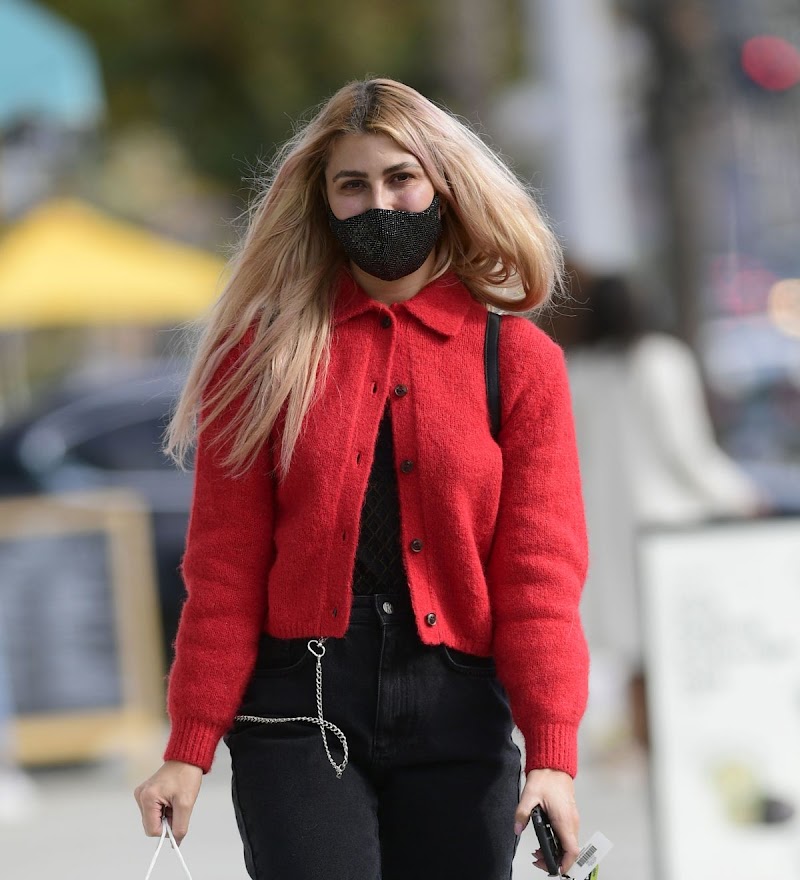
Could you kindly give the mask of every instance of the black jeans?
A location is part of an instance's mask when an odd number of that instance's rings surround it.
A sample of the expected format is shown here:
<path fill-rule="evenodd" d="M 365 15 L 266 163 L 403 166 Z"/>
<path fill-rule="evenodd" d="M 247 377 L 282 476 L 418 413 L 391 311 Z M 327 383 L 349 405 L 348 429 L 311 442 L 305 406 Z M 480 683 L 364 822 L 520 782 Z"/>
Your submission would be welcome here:
<path fill-rule="evenodd" d="M 324 717 L 343 731 L 349 741 L 349 763 L 340 779 L 326 757 L 319 727 L 301 721 L 269 725 L 238 721 L 224 738 L 232 757 L 234 805 L 249 874 L 255 880 L 439 880 L 509 880 L 517 841 L 513 828 L 521 781 L 520 752 L 511 739 L 512 722 L 506 693 L 496 677 L 492 661 L 444 648 L 425 646 L 419 638 L 407 599 L 376 595 L 355 597 L 350 625 L 344 639 L 328 639 L 322 662 Z M 315 716 L 315 661 L 304 639 L 281 640 L 263 635 L 256 666 L 239 714 L 267 716 Z M 340 764 L 343 752 L 336 737 L 327 733 L 333 759 Z"/>

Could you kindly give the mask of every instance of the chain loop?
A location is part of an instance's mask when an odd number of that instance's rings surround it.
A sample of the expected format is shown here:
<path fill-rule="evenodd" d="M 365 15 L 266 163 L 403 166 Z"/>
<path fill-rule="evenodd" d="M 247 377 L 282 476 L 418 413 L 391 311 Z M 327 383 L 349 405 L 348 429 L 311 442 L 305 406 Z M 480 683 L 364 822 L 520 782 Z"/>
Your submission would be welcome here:
<path fill-rule="evenodd" d="M 305 722 L 319 726 L 326 754 L 328 759 L 336 774 L 337 778 L 341 778 L 349 759 L 349 750 L 346 737 L 339 727 L 324 719 L 323 714 L 322 687 L 322 658 L 326 652 L 325 643 L 327 637 L 309 640 L 307 648 L 316 659 L 316 669 L 315 673 L 317 717 L 301 716 L 282 718 L 273 718 L 250 715 L 237 715 L 234 720 L 266 724 L 294 722 Z M 331 731 L 340 741 L 343 751 L 343 759 L 340 765 L 336 763 L 331 753 L 327 737 L 327 731 Z"/>
<path fill-rule="evenodd" d="M 315 657 L 320 658 L 324 656 L 326 650 L 324 642 L 325 642 L 325 638 L 317 640 L 310 640 L 307 645 L 308 649 Z"/>

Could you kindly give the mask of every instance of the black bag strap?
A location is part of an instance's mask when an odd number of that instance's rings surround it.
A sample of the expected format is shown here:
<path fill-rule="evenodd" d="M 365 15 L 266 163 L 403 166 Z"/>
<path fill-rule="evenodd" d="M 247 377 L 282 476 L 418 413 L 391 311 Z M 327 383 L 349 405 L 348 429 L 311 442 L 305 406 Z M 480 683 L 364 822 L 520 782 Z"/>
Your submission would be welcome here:
<path fill-rule="evenodd" d="M 490 427 L 492 435 L 496 440 L 500 429 L 499 367 L 498 349 L 501 315 L 487 310 L 487 317 L 484 354 L 488 408 L 490 420 Z"/>

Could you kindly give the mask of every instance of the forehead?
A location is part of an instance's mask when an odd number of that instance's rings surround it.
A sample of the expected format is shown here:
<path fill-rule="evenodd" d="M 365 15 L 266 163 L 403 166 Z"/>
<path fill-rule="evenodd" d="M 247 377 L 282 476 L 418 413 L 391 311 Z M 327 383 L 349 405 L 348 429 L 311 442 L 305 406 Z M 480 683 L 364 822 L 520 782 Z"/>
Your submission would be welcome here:
<path fill-rule="evenodd" d="M 365 134 L 346 134 L 339 137 L 331 144 L 325 172 L 332 175 L 343 169 L 369 171 L 380 171 L 384 168 L 402 162 L 418 162 L 417 157 L 408 152 L 387 135 L 381 134 L 363 133 Z"/>

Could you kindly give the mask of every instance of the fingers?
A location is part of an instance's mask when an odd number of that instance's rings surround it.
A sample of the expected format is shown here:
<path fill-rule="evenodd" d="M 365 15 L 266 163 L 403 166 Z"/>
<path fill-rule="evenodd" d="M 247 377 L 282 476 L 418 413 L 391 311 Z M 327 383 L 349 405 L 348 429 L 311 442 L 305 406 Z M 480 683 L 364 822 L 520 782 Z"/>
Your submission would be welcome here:
<path fill-rule="evenodd" d="M 170 802 L 150 786 L 149 780 L 135 789 L 134 795 L 140 810 L 144 831 L 147 836 L 160 836 L 162 829 L 162 818 Z"/>
<path fill-rule="evenodd" d="M 531 813 L 536 806 L 542 803 L 540 794 L 535 790 L 533 786 L 526 784 L 521 795 L 519 803 L 515 813 L 515 832 L 518 836 L 529 822 Z"/>
<path fill-rule="evenodd" d="M 564 853 L 561 864 L 562 872 L 567 872 L 579 855 L 580 847 L 578 842 L 579 824 L 579 817 L 576 805 L 572 803 L 557 802 L 553 805 L 543 804 L 548 813 L 551 823 L 560 842 Z"/>
<path fill-rule="evenodd" d="M 561 771 L 543 769 L 531 771 L 528 775 L 515 815 L 515 830 L 518 835 L 529 820 L 531 811 L 540 804 L 547 813 L 564 852 L 561 867 L 563 872 L 567 872 L 579 855 L 579 816 L 575 800 L 573 781 L 569 775 Z M 538 851 L 534 854 L 536 867 L 545 868 Z"/>
<path fill-rule="evenodd" d="M 162 832 L 162 818 L 166 816 L 178 845 L 184 839 L 188 832 L 191 814 L 197 798 L 203 775 L 201 768 L 179 762 L 168 762 L 151 777 L 135 789 L 134 796 L 140 810 L 145 834 L 154 837 L 160 836 Z"/>
<path fill-rule="evenodd" d="M 180 795 L 173 799 L 172 808 L 171 827 L 177 843 L 180 844 L 187 834 L 189 826 L 189 821 L 195 800 L 191 800 L 182 795 Z"/>

